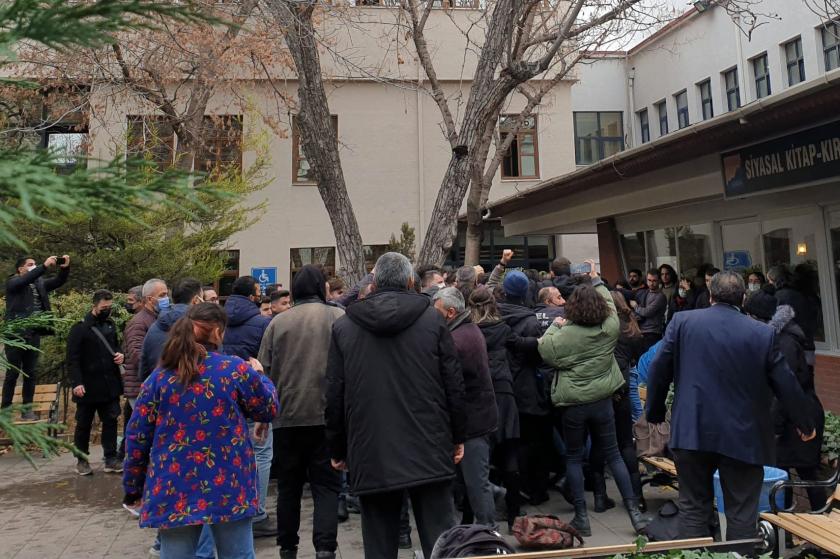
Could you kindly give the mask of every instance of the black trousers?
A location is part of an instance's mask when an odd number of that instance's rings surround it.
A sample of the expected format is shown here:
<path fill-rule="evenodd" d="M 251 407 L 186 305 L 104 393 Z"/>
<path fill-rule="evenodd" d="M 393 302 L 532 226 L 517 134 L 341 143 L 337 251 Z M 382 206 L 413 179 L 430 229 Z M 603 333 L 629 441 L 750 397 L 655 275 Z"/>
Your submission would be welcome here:
<path fill-rule="evenodd" d="M 397 559 L 399 551 L 400 516 L 405 490 L 398 490 L 388 492 L 369 494 L 360 496 L 364 550 L 365 559 Z M 446 481 L 408 488 L 408 492 L 424 556 L 430 558 L 435 543 L 440 535 L 455 525 L 451 482 Z"/>
<path fill-rule="evenodd" d="M 338 497 L 342 485 L 340 473 L 331 467 L 324 426 L 278 428 L 274 430 L 274 448 L 281 458 L 277 468 L 277 508 L 278 530 L 277 542 L 281 549 L 295 549 L 299 545 L 300 514 L 303 486 L 308 480 L 314 503 L 313 530 L 313 544 L 316 551 L 336 552 L 338 521 L 337 513 Z"/>
<path fill-rule="evenodd" d="M 29 404 L 33 402 L 37 381 L 35 369 L 39 355 L 39 351 L 8 347 L 5 349 L 7 359 L 10 365 L 6 370 L 3 386 L 2 401 L 1 407 L 11 406 L 17 381 L 21 370 L 24 374 L 22 393 L 22 404 Z M 40 341 L 28 341 L 29 344 L 37 347 Z"/>
<path fill-rule="evenodd" d="M 651 347 L 661 340 L 663 336 L 662 333 L 642 333 L 642 348 L 643 352 L 647 352 Z"/>
<path fill-rule="evenodd" d="M 118 421 L 121 412 L 119 398 L 110 401 L 90 404 L 82 403 L 77 403 L 75 417 L 76 423 L 74 435 L 74 443 L 76 447 L 86 454 L 89 454 L 89 444 L 92 425 L 95 415 L 98 414 L 102 427 L 101 442 L 106 460 L 117 458 L 117 443 Z"/>
<path fill-rule="evenodd" d="M 631 482 L 636 498 L 641 499 L 643 495 L 641 479 L 632 428 L 633 426 L 631 406 L 629 394 L 624 394 L 613 397 L 613 407 L 615 418 L 616 437 L 620 453 L 629 473 Z M 606 461 L 601 445 L 593 444 L 590 454 L 590 465 L 593 472 L 603 474 Z"/>
<path fill-rule="evenodd" d="M 763 479 L 763 466 L 745 463 L 716 453 L 698 451 L 673 449 L 679 484 L 680 538 L 694 538 L 711 536 L 710 527 L 713 523 L 714 506 L 713 501 L 714 496 L 713 479 L 714 472 L 719 469 L 727 525 L 726 539 L 730 541 L 757 537 L 758 505 Z"/>
<path fill-rule="evenodd" d="M 551 451 L 553 447 L 553 425 L 551 415 L 542 415 L 520 414 L 520 430 L 521 436 L 519 450 L 519 469 L 522 476 L 522 483 L 524 491 L 533 499 L 540 497 L 546 497 L 549 483 L 551 459 Z"/>

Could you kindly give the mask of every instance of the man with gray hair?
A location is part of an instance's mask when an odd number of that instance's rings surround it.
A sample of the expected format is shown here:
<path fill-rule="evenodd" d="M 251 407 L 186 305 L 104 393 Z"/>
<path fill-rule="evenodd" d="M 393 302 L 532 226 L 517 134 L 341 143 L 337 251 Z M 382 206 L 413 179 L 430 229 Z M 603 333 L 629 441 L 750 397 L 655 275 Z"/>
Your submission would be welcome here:
<path fill-rule="evenodd" d="M 124 357 L 124 364 L 123 385 L 126 402 L 124 413 L 129 418 L 143 381 L 140 375 L 140 358 L 144 339 L 149 329 L 157 319 L 161 299 L 165 298 L 168 304 L 168 287 L 164 281 L 157 278 L 149 279 L 141 288 L 140 297 L 141 306 L 125 326 L 123 339 Z M 125 441 L 123 439 L 120 450 L 120 457 L 124 454 Z"/>
<path fill-rule="evenodd" d="M 495 504 L 489 479 L 490 459 L 490 434 L 496 430 L 498 415 L 493 385 L 489 370 L 489 363 L 485 339 L 479 327 L 470 320 L 470 313 L 459 289 L 448 287 L 437 291 L 433 298 L 434 306 L 444 318 L 454 341 L 464 380 L 466 413 L 465 452 L 459 469 L 466 491 L 462 524 L 482 524 L 495 529 Z"/>
<path fill-rule="evenodd" d="M 469 295 L 475 288 L 477 284 L 477 274 L 475 268 L 472 266 L 463 266 L 456 271 L 456 282 L 455 287 L 460 290 L 465 300 L 469 297 Z"/>
<path fill-rule="evenodd" d="M 400 512 L 404 491 L 409 493 L 424 555 L 430 557 L 436 539 L 454 524 L 451 483 L 455 475 L 455 465 L 463 459 L 466 421 L 463 380 L 452 336 L 440 315 L 430 306 L 428 297 L 414 292 L 414 274 L 410 261 L 404 256 L 390 251 L 378 259 L 373 274 L 373 293 L 346 308 L 346 314 L 334 322 L 328 359 L 326 425 L 333 467 L 347 471 L 351 489 L 361 500 L 364 555 L 373 559 L 398 557 Z"/>
<path fill-rule="evenodd" d="M 660 348 L 649 369 L 647 418 L 650 423 L 662 423 L 666 415 L 666 400 L 670 385 L 674 382 L 674 402 L 672 407 L 670 447 L 674 452 L 679 482 L 680 538 L 709 537 L 713 510 L 713 475 L 718 469 L 724 497 L 728 540 L 756 538 L 759 500 L 763 479 L 763 465 L 775 463 L 775 450 L 773 414 L 769 413 L 775 394 L 804 441 L 814 438 L 815 433 L 803 392 L 779 349 L 774 329 L 743 314 L 740 308 L 744 301 L 745 287 L 741 274 L 724 270 L 714 275 L 710 283 L 710 308 L 675 314 L 667 329 Z"/>

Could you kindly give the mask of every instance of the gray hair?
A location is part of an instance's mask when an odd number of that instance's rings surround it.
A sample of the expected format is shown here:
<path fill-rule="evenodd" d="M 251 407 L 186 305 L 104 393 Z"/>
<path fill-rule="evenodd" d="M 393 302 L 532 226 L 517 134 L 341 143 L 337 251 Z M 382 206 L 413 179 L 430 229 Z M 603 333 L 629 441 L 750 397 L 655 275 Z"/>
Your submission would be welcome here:
<path fill-rule="evenodd" d="M 710 285 L 710 295 L 715 303 L 724 303 L 740 307 L 743 303 L 746 290 L 743 278 L 741 274 L 731 271 L 722 271 L 717 273 L 712 277 Z"/>
<path fill-rule="evenodd" d="M 132 295 L 136 298 L 134 299 L 138 299 L 142 298 L 143 287 L 142 285 L 138 285 L 133 287 L 128 290 L 128 295 Z"/>
<path fill-rule="evenodd" d="M 147 297 L 151 296 L 154 292 L 157 285 L 161 284 L 166 285 L 166 283 L 164 280 L 157 278 L 152 278 L 145 282 L 142 287 L 142 296 Z"/>
<path fill-rule="evenodd" d="M 433 297 L 433 301 L 441 300 L 445 309 L 449 309 L 454 308 L 459 313 L 463 312 L 466 308 L 463 294 L 457 288 L 451 287 L 447 287 L 438 290 Z"/>
<path fill-rule="evenodd" d="M 386 288 L 407 289 L 410 283 L 414 278 L 414 273 L 412 265 L 408 258 L 401 254 L 394 252 L 389 252 L 382 255 L 377 261 L 373 272 L 374 278 L 373 282 L 377 289 Z"/>
<path fill-rule="evenodd" d="M 474 267 L 470 266 L 461 266 L 456 273 L 456 282 L 458 286 L 463 286 L 474 287 L 476 284 L 477 275 Z"/>

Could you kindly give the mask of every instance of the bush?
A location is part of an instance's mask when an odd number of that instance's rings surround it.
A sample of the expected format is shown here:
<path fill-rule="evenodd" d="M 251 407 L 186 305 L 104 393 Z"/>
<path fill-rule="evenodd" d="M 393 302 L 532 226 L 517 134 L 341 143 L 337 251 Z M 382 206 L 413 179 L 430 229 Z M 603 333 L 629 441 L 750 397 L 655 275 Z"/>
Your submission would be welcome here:
<path fill-rule="evenodd" d="M 832 462 L 840 458 L 840 416 L 836 415 L 829 411 L 825 411 L 825 424 L 822 447 L 822 452 L 823 456 L 828 462 Z"/>

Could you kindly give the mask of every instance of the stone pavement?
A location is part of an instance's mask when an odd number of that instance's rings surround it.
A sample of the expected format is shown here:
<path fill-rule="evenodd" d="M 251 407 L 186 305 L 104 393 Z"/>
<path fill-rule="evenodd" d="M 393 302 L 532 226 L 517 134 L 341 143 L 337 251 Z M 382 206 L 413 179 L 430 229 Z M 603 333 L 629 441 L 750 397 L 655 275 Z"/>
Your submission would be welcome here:
<path fill-rule="evenodd" d="M 0 456 L 0 559 L 146 558 L 154 537 L 154 531 L 138 529 L 137 521 L 121 508 L 121 476 L 102 472 L 101 449 L 95 446 L 92 450 L 94 475 L 85 477 L 76 476 L 73 456 L 66 454 L 51 460 L 37 459 L 38 471 L 22 458 L 12 453 Z M 628 519 L 621 506 L 602 514 L 590 513 L 593 535 L 586 543 L 590 546 L 629 543 L 635 539 Z M 339 558 L 344 559 L 361 559 L 363 555 L 360 518 L 352 514 L 350 520 L 339 526 Z M 303 559 L 315 558 L 311 540 L 312 497 L 305 494 L 302 513 L 301 547 L 299 557 Z M 551 513 L 570 519 L 572 515 L 571 508 L 553 491 L 551 501 L 539 507 L 526 507 L 529 513 Z M 645 487 L 651 511 L 656 511 L 664 499 L 677 498 L 673 490 Z M 279 555 L 273 538 L 257 539 L 257 558 L 273 558 Z M 620 503 L 614 483 L 608 481 L 608 492 Z M 413 554 L 409 551 L 402 551 L 399 559 L 409 559 Z M 270 508 L 275 505 L 273 489 L 269 497 Z M 414 533 L 414 543 L 420 547 Z"/>

